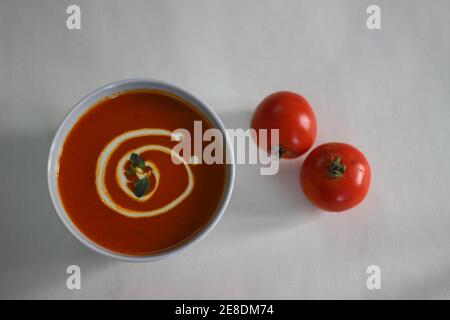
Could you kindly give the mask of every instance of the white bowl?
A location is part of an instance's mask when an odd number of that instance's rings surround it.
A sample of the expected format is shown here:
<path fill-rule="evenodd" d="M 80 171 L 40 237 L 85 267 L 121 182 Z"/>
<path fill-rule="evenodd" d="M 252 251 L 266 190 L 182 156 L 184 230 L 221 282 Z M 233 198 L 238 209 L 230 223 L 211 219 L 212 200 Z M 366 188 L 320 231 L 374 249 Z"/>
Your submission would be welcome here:
<path fill-rule="evenodd" d="M 224 126 L 221 120 L 211 108 L 205 103 L 188 92 L 173 85 L 156 80 L 144 79 L 137 78 L 122 80 L 104 86 L 92 92 L 78 102 L 70 111 L 63 120 L 58 129 L 54 137 L 49 153 L 47 173 L 49 193 L 54 207 L 60 219 L 70 232 L 80 241 L 89 248 L 97 252 L 116 259 L 135 262 L 142 262 L 156 260 L 170 256 L 185 249 L 201 240 L 211 231 L 221 218 L 229 202 L 234 184 L 235 168 L 234 161 L 227 161 L 228 165 L 227 170 L 224 192 L 219 206 L 214 215 L 205 227 L 194 236 L 181 244 L 175 247 L 159 253 L 146 255 L 132 255 L 124 254 L 112 251 L 97 244 L 82 233 L 71 220 L 68 215 L 63 206 L 59 195 L 57 181 L 57 171 L 60 152 L 68 133 L 81 116 L 88 109 L 98 101 L 105 97 L 121 92 L 136 89 L 156 89 L 165 91 L 177 96 L 189 102 L 210 121 L 213 126 L 221 130 L 225 140 L 227 159 L 234 159 L 232 147 Z"/>

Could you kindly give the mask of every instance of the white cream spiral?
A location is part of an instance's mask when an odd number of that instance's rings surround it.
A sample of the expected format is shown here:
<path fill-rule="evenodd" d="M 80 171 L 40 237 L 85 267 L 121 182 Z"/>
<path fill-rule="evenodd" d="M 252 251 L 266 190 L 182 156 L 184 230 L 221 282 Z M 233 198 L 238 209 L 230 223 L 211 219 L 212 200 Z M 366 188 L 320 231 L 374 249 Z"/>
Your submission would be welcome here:
<path fill-rule="evenodd" d="M 162 207 L 147 211 L 139 211 L 125 208 L 114 201 L 109 193 L 105 183 L 106 168 L 112 154 L 121 144 L 130 139 L 148 136 L 164 136 L 173 137 L 172 132 L 163 129 L 145 128 L 126 132 L 116 137 L 107 144 L 100 154 L 97 160 L 96 175 L 96 180 L 95 180 L 97 191 L 103 203 L 116 212 L 130 218 L 142 218 L 156 216 L 167 212 L 175 207 L 188 197 L 194 187 L 194 177 L 189 164 L 177 153 L 165 146 L 153 144 L 143 146 L 129 151 L 121 157 L 116 167 L 116 181 L 121 190 L 129 197 L 139 202 L 144 202 L 149 200 L 157 190 L 161 174 L 157 166 L 152 161 L 144 161 L 150 167 L 155 177 L 155 185 L 151 192 L 139 198 L 127 187 L 127 180 L 123 169 L 131 154 L 134 153 L 140 154 L 147 151 L 157 151 L 165 153 L 178 159 L 183 165 L 186 170 L 188 177 L 188 182 L 187 186 L 181 194 L 176 198 Z"/>

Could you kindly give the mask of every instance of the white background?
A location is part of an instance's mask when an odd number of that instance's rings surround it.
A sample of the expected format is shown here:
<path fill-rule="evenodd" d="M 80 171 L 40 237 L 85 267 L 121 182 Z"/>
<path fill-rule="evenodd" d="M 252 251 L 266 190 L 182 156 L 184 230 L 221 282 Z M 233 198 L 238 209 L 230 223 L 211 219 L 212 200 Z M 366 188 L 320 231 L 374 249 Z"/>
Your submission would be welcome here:
<path fill-rule="evenodd" d="M 449 140 L 450 132 L 450 36 L 449 32 L 450 2 L 445 0 L 423 1 L 327 1 L 199 0 L 179 1 L 0 1 L 0 298 L 250 298 L 254 299 L 329 298 L 450 298 L 450 205 L 449 201 L 450 163 Z M 46 178 L 46 160 L 51 139 L 60 121 L 77 100 L 97 87 L 116 80 L 132 77 L 146 77 L 164 80 L 185 88 L 209 103 L 229 128 L 248 127 L 251 112 L 266 95 L 279 90 L 291 90 L 303 94 L 313 106 L 318 122 L 318 144 L 330 141 L 343 141 L 353 144 L 365 153 L 372 167 L 373 179 L 370 192 L 363 204 L 344 215 L 333 215 L 318 211 L 308 204 L 299 188 L 298 175 L 302 159 L 283 162 L 279 175 L 261 177 L 256 166 L 239 166 L 232 200 L 221 222 L 201 243 L 170 259 L 153 263 L 133 264 L 116 261 L 91 252 L 75 240 L 61 224 L 49 201 Z M 374 2 L 382 8 L 382 30 L 370 31 L 366 28 L 366 8 Z M 82 9 L 82 30 L 69 31 L 66 27 L 66 6 L 77 3 Z M 71 264 L 80 265 L 82 273 L 82 290 L 66 290 L 66 267 Z M 380 265 L 382 272 L 382 289 L 371 291 L 366 288 L 366 268 L 372 264 Z"/>

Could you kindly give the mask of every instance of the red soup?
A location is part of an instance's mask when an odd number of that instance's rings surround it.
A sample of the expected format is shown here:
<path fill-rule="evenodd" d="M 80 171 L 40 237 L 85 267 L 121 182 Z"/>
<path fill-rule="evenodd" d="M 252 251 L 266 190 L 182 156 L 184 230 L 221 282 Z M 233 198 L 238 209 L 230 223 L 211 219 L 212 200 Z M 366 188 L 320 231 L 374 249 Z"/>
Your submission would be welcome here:
<path fill-rule="evenodd" d="M 71 220 L 84 235 L 96 243 L 115 252 L 137 255 L 157 253 L 179 245 L 195 235 L 209 222 L 217 210 L 223 194 L 226 174 L 226 164 L 196 164 L 189 162 L 174 163 L 171 151 L 178 142 L 171 139 L 171 133 L 178 128 L 187 129 L 194 138 L 194 121 L 201 121 L 203 130 L 213 127 L 208 120 L 187 102 L 162 91 L 150 90 L 138 90 L 125 92 L 102 100 L 87 111 L 76 123 L 66 138 L 59 159 L 58 182 L 59 193 L 64 207 Z"/>

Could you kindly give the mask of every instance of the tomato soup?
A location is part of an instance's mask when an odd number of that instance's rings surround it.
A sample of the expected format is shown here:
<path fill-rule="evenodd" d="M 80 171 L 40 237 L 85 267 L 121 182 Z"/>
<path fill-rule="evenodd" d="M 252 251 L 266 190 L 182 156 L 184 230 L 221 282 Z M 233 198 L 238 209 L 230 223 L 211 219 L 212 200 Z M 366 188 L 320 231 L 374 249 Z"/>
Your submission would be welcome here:
<path fill-rule="evenodd" d="M 172 149 L 178 142 L 171 139 L 173 130 L 183 128 L 194 134 L 194 121 L 201 121 L 204 130 L 212 127 L 211 123 L 188 102 L 162 91 L 152 90 L 135 90 L 121 93 L 101 100 L 82 115 L 66 137 L 59 158 L 59 166 L 57 176 L 59 194 L 65 210 L 72 221 L 83 234 L 97 244 L 115 252 L 134 255 L 144 255 L 160 252 L 179 245 L 195 235 L 206 226 L 215 214 L 223 195 L 227 169 L 226 164 L 197 164 L 185 161 L 177 164 L 172 160 Z"/>

